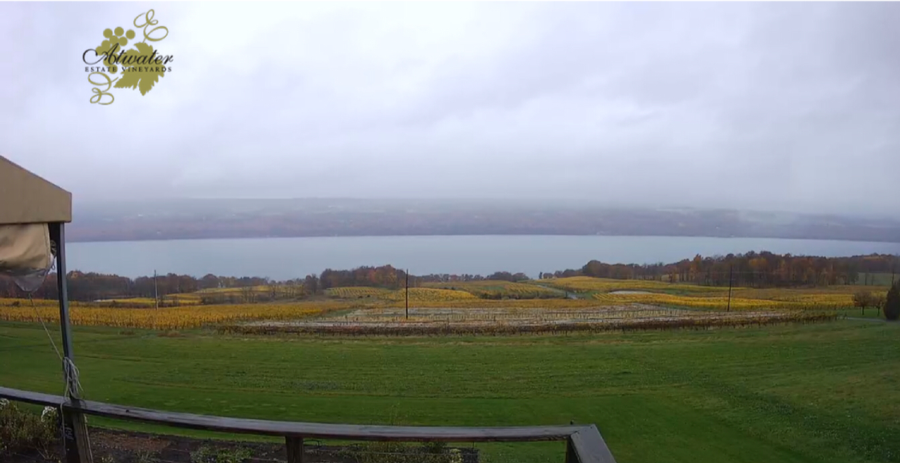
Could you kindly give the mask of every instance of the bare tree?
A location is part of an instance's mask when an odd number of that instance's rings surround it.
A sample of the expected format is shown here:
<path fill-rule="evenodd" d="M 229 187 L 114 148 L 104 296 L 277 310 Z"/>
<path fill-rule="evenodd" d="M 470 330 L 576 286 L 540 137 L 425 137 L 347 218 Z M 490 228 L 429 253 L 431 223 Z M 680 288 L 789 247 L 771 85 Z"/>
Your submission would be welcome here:
<path fill-rule="evenodd" d="M 877 306 L 877 298 L 869 291 L 865 290 L 861 290 L 854 293 L 852 297 L 853 302 L 854 306 L 861 308 L 861 313 L 863 316 L 865 312 L 865 308 L 872 306 Z"/>

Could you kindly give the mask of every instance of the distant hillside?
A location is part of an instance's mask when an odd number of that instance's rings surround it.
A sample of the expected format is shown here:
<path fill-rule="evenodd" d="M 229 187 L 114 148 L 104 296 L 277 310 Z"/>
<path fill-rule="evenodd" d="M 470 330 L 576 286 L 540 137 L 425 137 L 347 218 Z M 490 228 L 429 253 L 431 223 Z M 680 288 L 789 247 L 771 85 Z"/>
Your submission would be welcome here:
<path fill-rule="evenodd" d="M 76 204 L 73 223 L 68 234 L 72 241 L 95 241 L 263 237 L 361 236 L 448 235 L 626 235 L 665 236 L 753 237 L 900 242 L 900 222 L 892 219 L 722 210 L 667 209 L 622 209 L 603 206 L 542 203 L 523 201 L 364 200 L 359 199 L 280 199 L 276 200 L 193 200 Z"/>

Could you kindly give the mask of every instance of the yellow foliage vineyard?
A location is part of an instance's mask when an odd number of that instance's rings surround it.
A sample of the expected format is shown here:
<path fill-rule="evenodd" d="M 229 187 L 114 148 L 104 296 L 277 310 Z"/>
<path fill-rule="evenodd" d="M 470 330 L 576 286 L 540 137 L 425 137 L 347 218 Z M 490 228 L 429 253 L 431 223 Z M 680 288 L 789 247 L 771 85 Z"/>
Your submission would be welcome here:
<path fill-rule="evenodd" d="M 153 298 L 121 298 L 90 302 L 70 301 L 70 307 L 91 307 L 100 308 L 107 307 L 114 308 L 118 307 L 123 308 L 153 308 L 157 305 Z M 182 306 L 197 305 L 201 302 L 199 298 L 189 294 L 180 294 L 178 295 L 172 295 L 161 298 L 161 305 L 169 306 L 176 305 Z M 31 307 L 32 303 L 29 299 L 15 298 L 0 298 L 0 307 Z M 58 301 L 54 299 L 33 299 L 34 306 L 58 308 Z"/>
<path fill-rule="evenodd" d="M 381 288 L 359 287 L 340 287 L 336 288 L 330 288 L 325 291 L 326 295 L 341 299 L 371 299 L 375 301 L 404 301 L 406 297 L 406 290 L 404 289 L 393 291 Z M 416 303 L 425 302 L 445 302 L 477 299 L 473 294 L 463 291 L 433 288 L 409 288 L 409 300 Z"/>
<path fill-rule="evenodd" d="M 70 310 L 71 323 L 78 325 L 97 325 L 128 328 L 159 329 L 188 329 L 226 322 L 263 319 L 279 320 L 300 318 L 322 314 L 326 311 L 347 308 L 349 304 L 338 302 L 323 302 L 319 303 L 219 305 L 149 309 L 120 309 L 97 307 L 87 307 L 73 304 Z M 39 321 L 37 312 L 45 322 L 59 322 L 59 313 L 55 301 L 43 301 L 34 308 L 27 300 L 18 307 L 9 305 L 0 307 L 0 320 L 31 322 Z M 48 302 L 54 306 L 47 306 Z"/>
<path fill-rule="evenodd" d="M 632 303 L 705 309 L 723 310 L 729 307 L 727 295 L 710 297 L 684 296 L 658 293 L 638 294 L 620 294 L 594 293 L 593 298 L 607 305 L 619 305 Z M 845 301 L 843 297 L 833 297 L 829 296 L 820 298 L 810 297 L 805 299 L 785 300 L 761 299 L 732 296 L 729 308 L 736 310 L 784 309 L 801 310 L 805 309 L 830 310 L 851 307 L 853 302 Z"/>
<path fill-rule="evenodd" d="M 478 297 L 488 299 L 530 299 L 553 298 L 561 298 L 565 295 L 558 291 L 531 284 L 492 280 L 484 280 L 480 281 L 458 282 L 430 283 L 425 284 L 431 288 L 439 288 L 466 292 Z"/>
<path fill-rule="evenodd" d="M 535 280 L 531 283 L 539 284 L 575 292 L 603 292 L 632 290 L 643 291 L 675 291 L 687 293 L 714 293 L 727 292 L 729 288 L 683 284 L 677 284 L 648 280 L 622 280 L 587 277 L 569 277 L 541 280 Z"/>
<path fill-rule="evenodd" d="M 33 302 L 28 299 L 16 298 L 0 298 L 0 307 L 26 307 L 31 308 Z M 34 299 L 33 304 L 38 307 L 47 307 L 58 308 L 58 301 L 54 299 L 53 300 L 47 299 Z M 88 305 L 77 301 L 70 301 L 70 307 L 80 307 Z"/>
<path fill-rule="evenodd" d="M 338 287 L 334 288 L 329 288 L 324 291 L 327 296 L 343 299 L 357 299 L 366 298 L 379 299 L 386 298 L 391 292 L 390 290 L 381 288 L 369 287 Z"/>
<path fill-rule="evenodd" d="M 277 285 L 273 286 L 265 285 L 258 285 L 254 286 L 240 286 L 232 288 L 209 288 L 197 290 L 197 293 L 187 293 L 190 294 L 236 294 L 245 292 L 260 293 L 265 293 L 273 291 L 277 291 L 284 287 Z"/>
<path fill-rule="evenodd" d="M 486 281 L 434 283 L 426 283 L 424 287 L 409 288 L 410 301 L 425 302 L 435 302 L 469 300 L 478 298 L 491 299 L 534 299 L 554 297 L 562 298 L 563 294 L 557 291 L 534 285 L 510 282 L 484 280 Z M 405 300 L 405 289 L 394 291 L 381 288 L 365 287 L 338 287 L 326 289 L 325 293 L 329 296 L 344 299 L 368 299 L 390 301 Z"/>
<path fill-rule="evenodd" d="M 708 309 L 725 309 L 728 305 L 728 288 L 669 283 L 645 280 L 617 280 L 586 277 L 571 277 L 536 281 L 538 283 L 580 293 L 590 293 L 590 297 L 607 305 L 636 303 Z M 731 308 L 737 310 L 774 309 L 818 309 L 829 310 L 853 307 L 853 293 L 860 290 L 871 291 L 877 295 L 887 291 L 887 287 L 863 286 L 832 286 L 830 287 L 797 289 L 789 288 L 754 289 L 738 287 L 733 288 Z M 648 293 L 615 294 L 615 291 L 644 291 Z"/>
<path fill-rule="evenodd" d="M 849 293 L 812 293 L 798 292 L 790 290 L 748 290 L 734 293 L 734 297 L 738 297 L 750 299 L 765 300 L 793 303 L 798 303 L 818 305 L 832 307 L 849 307 L 853 306 L 853 296 Z"/>
<path fill-rule="evenodd" d="M 444 302 L 455 301 L 478 300 L 475 296 L 470 293 L 464 291 L 433 288 L 409 288 L 409 300 L 416 303 L 427 302 Z M 390 294 L 389 299 L 395 301 L 403 301 L 405 297 L 405 290 L 399 290 Z"/>
<path fill-rule="evenodd" d="M 436 283 L 409 289 L 410 307 L 483 310 L 514 309 L 540 311 L 547 316 L 573 310 L 627 308 L 636 304 L 661 308 L 690 308 L 710 310 L 723 310 L 729 305 L 727 288 L 710 287 L 637 280 L 612 280 L 583 277 L 573 277 L 522 283 L 491 281 Z M 73 324 L 154 329 L 187 329 L 253 320 L 288 320 L 318 315 L 332 310 L 368 308 L 404 308 L 405 291 L 366 287 L 339 287 L 326 290 L 329 300 L 296 302 L 208 305 L 201 304 L 200 293 L 172 295 L 166 297 L 166 302 L 181 304 L 176 307 L 152 308 L 155 304 L 152 298 L 136 298 L 87 303 L 70 302 Z M 730 308 L 736 311 L 823 311 L 853 307 L 853 292 L 864 290 L 882 296 L 886 291 L 886 287 L 862 286 L 834 286 L 825 288 L 764 289 L 734 288 Z M 29 299 L 0 299 L 0 320 L 35 322 L 39 319 Z M 37 300 L 33 302 L 41 318 L 48 322 L 58 322 L 57 300 Z M 580 299 L 564 299 L 562 291 L 539 286 L 546 285 L 579 293 Z M 465 317 L 473 314 L 455 313 L 454 317 Z M 628 290 L 642 292 L 628 293 L 614 293 Z"/>
<path fill-rule="evenodd" d="M 141 298 L 130 298 L 110 299 L 94 302 L 89 305 L 93 306 L 124 307 L 135 308 L 155 308 L 157 303 L 153 298 Z M 180 306 L 197 305 L 201 303 L 200 297 L 191 294 L 176 294 L 161 297 L 159 303 L 162 306 L 171 306 L 175 305 Z"/>
<path fill-rule="evenodd" d="M 599 301 L 590 299 L 481 299 L 472 297 L 468 299 L 463 299 L 443 301 L 434 300 L 430 301 L 417 301 L 414 307 L 423 308 L 458 308 L 463 309 L 470 308 L 474 309 L 491 308 L 524 309 L 547 309 L 551 310 L 596 307 L 608 305 Z M 403 301 L 397 301 L 385 305 L 385 307 L 403 307 Z"/>

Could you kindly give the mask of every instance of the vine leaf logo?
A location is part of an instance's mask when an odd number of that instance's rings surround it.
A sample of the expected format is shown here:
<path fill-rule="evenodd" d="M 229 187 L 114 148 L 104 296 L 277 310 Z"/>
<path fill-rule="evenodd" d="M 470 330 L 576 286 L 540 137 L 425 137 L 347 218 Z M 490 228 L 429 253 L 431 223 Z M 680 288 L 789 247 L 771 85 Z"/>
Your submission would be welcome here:
<path fill-rule="evenodd" d="M 150 90 L 158 81 L 160 77 L 164 77 L 164 71 L 160 71 L 161 67 L 147 66 L 136 66 L 132 68 L 124 70 L 123 74 L 114 85 L 115 88 L 139 88 L 142 95 L 146 95 Z M 149 61 L 154 51 L 152 47 L 144 42 L 135 44 L 136 50 L 130 50 L 125 53 L 126 62 L 140 62 L 143 56 L 143 61 Z"/>
<path fill-rule="evenodd" d="M 103 67 L 95 68 L 88 67 L 84 70 L 92 72 L 88 75 L 88 82 L 93 86 L 93 95 L 90 100 L 91 104 L 109 105 L 116 100 L 110 91 L 114 88 L 138 89 L 143 97 L 147 94 L 171 68 L 167 68 L 168 63 L 175 60 L 172 56 L 161 56 L 149 43 L 163 41 L 168 35 L 168 27 L 156 25 L 160 22 L 154 19 L 155 12 L 151 9 L 137 16 L 134 21 L 135 28 L 143 29 L 143 41 L 133 43 L 133 48 L 125 50 L 129 44 L 136 39 L 137 35 L 134 30 L 119 27 L 103 30 L 104 39 L 99 46 L 86 50 L 83 56 L 85 64 Z M 88 61 L 89 54 L 97 60 Z"/>

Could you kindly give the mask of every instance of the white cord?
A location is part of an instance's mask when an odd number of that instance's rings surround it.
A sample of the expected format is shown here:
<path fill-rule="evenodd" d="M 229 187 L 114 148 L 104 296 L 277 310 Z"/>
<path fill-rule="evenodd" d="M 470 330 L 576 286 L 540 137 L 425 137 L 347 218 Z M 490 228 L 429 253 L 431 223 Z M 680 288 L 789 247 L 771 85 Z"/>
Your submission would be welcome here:
<path fill-rule="evenodd" d="M 40 314 L 33 300 L 31 292 L 28 296 L 31 303 L 32 307 L 44 330 L 52 346 L 58 357 L 62 362 L 63 358 L 53 340 L 52 336 L 47 328 L 45 323 Z"/>
<path fill-rule="evenodd" d="M 66 386 L 64 396 L 68 398 L 70 393 L 73 398 L 79 399 L 83 388 L 80 381 L 79 369 L 70 358 L 62 356 L 54 341 L 52 336 L 49 331 L 35 304 L 31 293 L 28 294 L 32 307 L 44 330 L 56 354 L 63 365 Z M 70 384 L 75 384 L 74 390 L 71 389 Z"/>

